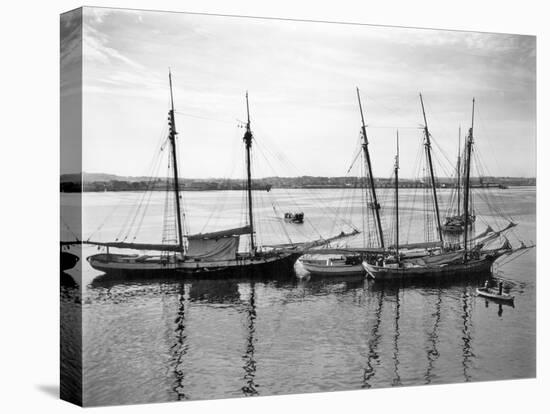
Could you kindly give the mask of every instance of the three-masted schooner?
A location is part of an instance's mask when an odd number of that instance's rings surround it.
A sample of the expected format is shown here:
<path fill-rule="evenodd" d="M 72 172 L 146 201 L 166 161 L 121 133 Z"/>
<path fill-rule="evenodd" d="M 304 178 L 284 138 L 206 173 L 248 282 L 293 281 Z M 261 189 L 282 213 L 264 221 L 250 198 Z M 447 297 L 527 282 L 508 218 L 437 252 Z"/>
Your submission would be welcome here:
<path fill-rule="evenodd" d="M 247 120 L 243 139 L 246 153 L 246 166 L 247 226 L 191 235 L 184 235 L 182 219 L 176 145 L 177 134 L 175 120 L 174 102 L 172 88 L 172 78 L 170 72 L 169 77 L 171 107 L 168 114 L 169 132 L 169 141 L 171 148 L 171 160 L 173 167 L 173 188 L 169 190 L 174 192 L 176 208 L 177 243 L 166 243 L 158 244 L 115 242 L 90 242 L 86 243 L 106 247 L 108 252 L 92 255 L 86 259 L 93 268 L 106 273 L 124 276 L 139 276 L 168 275 L 182 273 L 187 275 L 206 276 L 227 273 L 239 275 L 252 273 L 262 275 L 269 273 L 286 273 L 293 268 L 294 263 L 303 252 L 302 248 L 323 244 L 331 240 L 347 236 L 343 234 L 330 239 L 314 241 L 307 243 L 288 244 L 264 248 L 256 245 L 254 225 L 251 166 L 251 150 L 253 138 L 251 127 L 248 94 L 246 94 Z M 116 254 L 109 251 L 110 248 L 127 249 L 145 251 L 160 251 L 160 255 Z M 242 235 L 249 235 L 249 252 L 239 252 L 239 242 Z"/>
<path fill-rule="evenodd" d="M 431 144 L 422 95 L 420 96 L 424 121 L 424 143 L 429 169 L 437 229 L 439 241 L 430 243 L 421 243 L 417 245 L 399 246 L 398 237 L 394 246 L 390 246 L 389 251 L 393 250 L 391 254 L 370 255 L 363 263 L 369 276 L 377 280 L 419 277 L 440 277 L 489 273 L 494 262 L 500 257 L 528 247 L 524 245 L 518 248 L 514 249 L 507 240 L 502 246 L 493 249 L 485 248 L 486 243 L 498 237 L 516 225 L 513 221 L 506 227 L 498 232 L 489 228 L 484 232 L 470 239 L 470 226 L 464 226 L 462 245 L 449 245 L 444 239 L 440 217 L 436 183 L 431 154 Z M 468 134 L 465 151 L 463 213 L 467 216 L 471 215 L 470 204 L 471 195 L 470 180 L 472 149 L 474 137 L 474 120 L 475 98 L 472 107 L 472 122 Z M 397 220 L 396 227 L 398 232 L 399 224 Z M 397 181 L 397 162 L 395 178 Z M 414 247 L 421 248 L 417 251 Z M 399 215 L 397 210 L 396 219 Z M 396 183 L 396 193 L 398 187 Z"/>

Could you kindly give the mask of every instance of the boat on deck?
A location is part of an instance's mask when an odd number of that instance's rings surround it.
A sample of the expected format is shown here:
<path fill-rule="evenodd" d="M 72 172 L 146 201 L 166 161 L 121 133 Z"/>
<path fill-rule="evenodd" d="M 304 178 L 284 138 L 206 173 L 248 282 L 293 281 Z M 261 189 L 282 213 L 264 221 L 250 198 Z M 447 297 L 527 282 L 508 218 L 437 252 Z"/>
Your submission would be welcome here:
<path fill-rule="evenodd" d="M 442 230 L 447 233 L 459 234 L 463 232 L 466 220 L 464 215 L 454 215 L 456 216 L 445 217 L 445 221 L 442 225 Z M 470 228 L 475 221 L 476 217 L 475 215 L 470 214 L 467 221 Z"/>
<path fill-rule="evenodd" d="M 452 193 L 452 200 L 456 196 L 456 208 L 452 209 L 455 211 L 449 211 L 442 226 L 442 231 L 451 234 L 460 234 L 464 232 L 465 225 L 470 227 L 474 224 L 476 217 L 474 213 L 470 212 L 466 215 L 461 212 L 462 205 L 461 194 L 465 185 L 463 181 L 464 178 L 462 173 L 465 171 L 465 167 L 462 162 L 466 160 L 466 156 L 461 155 L 462 148 L 461 147 L 461 129 L 459 125 L 458 138 L 459 136 L 458 151 L 456 169 L 456 193 Z M 466 151 L 466 147 L 465 145 L 464 151 Z"/>

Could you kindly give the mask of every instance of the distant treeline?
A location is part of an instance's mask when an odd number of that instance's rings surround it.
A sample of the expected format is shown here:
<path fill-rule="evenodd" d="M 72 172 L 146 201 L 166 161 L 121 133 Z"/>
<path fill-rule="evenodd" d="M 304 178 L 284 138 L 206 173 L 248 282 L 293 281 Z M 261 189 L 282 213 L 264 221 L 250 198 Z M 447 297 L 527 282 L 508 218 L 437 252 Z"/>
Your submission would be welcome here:
<path fill-rule="evenodd" d="M 173 180 L 165 180 L 145 181 L 122 181 L 118 180 L 102 181 L 84 182 L 84 185 L 80 182 L 61 182 L 61 192 L 94 192 L 117 191 L 164 191 L 174 188 Z M 229 183 L 203 182 L 196 184 L 191 184 L 184 182 L 187 180 L 180 180 L 180 189 L 184 191 L 204 191 L 227 190 L 243 190 L 246 186 L 241 182 Z M 253 190 L 263 190 L 267 191 L 271 190 L 271 186 L 257 183 L 253 183 Z"/>
<path fill-rule="evenodd" d="M 163 191 L 173 188 L 173 180 L 166 178 L 157 178 L 153 180 L 149 180 L 144 177 L 124 177 L 120 179 L 114 178 L 118 176 L 102 174 L 89 174 L 83 173 L 83 182 L 80 175 L 73 174 L 61 176 L 61 192 L 68 192 L 141 191 Z M 366 185 L 365 181 L 358 177 L 324 177 L 303 176 L 299 177 L 269 177 L 253 180 L 253 190 L 269 191 L 273 188 L 350 188 Z M 190 191 L 243 190 L 246 183 L 242 180 L 230 179 L 181 179 L 179 183 L 182 190 Z M 510 186 L 531 186 L 536 185 L 536 178 L 510 177 L 485 177 L 483 178 L 472 178 L 471 183 L 473 187 L 484 188 L 506 188 Z M 429 181 L 406 179 L 400 179 L 400 188 L 422 188 L 429 185 Z M 438 178 L 437 182 L 439 188 L 453 188 L 456 184 L 452 179 Z M 381 188 L 394 186 L 392 180 L 379 178 L 374 180 L 376 186 Z"/>

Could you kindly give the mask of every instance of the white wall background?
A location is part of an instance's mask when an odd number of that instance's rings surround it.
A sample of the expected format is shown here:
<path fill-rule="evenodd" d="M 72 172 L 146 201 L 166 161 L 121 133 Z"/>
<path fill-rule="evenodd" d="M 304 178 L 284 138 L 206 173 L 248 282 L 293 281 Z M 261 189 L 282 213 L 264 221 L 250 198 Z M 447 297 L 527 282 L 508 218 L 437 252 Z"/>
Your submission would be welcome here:
<path fill-rule="evenodd" d="M 0 113 L 0 175 L 4 188 L 0 202 L 0 236 L 2 265 L 0 288 L 1 324 L 0 339 L 0 410 L 6 413 L 21 412 L 62 413 L 76 411 L 75 407 L 59 400 L 53 394 L 58 382 L 59 329 L 58 270 L 59 78 L 59 13 L 81 6 L 76 0 L 59 0 L 55 2 L 11 0 L 3 3 L 1 16 Z M 315 1 L 283 0 L 274 1 L 224 0 L 159 0 L 105 1 L 97 0 L 89 5 L 338 21 L 437 28 L 533 34 L 538 36 L 538 197 L 539 225 L 538 252 L 547 250 L 548 242 L 544 240 L 548 222 L 544 214 L 549 192 L 544 189 L 549 171 L 543 155 L 548 153 L 549 75 L 550 32 L 544 2 L 533 0 L 514 1 L 464 0 L 454 2 L 430 0 L 401 1 Z M 548 290 L 547 269 L 538 264 L 538 379 L 531 380 L 376 390 L 171 404 L 162 404 L 116 408 L 120 413 L 167 412 L 207 413 L 212 412 L 239 413 L 243 411 L 269 413 L 292 412 L 389 412 L 455 413 L 493 411 L 503 413 L 540 412 L 545 401 L 544 391 L 549 385 L 548 346 L 548 301 L 544 303 L 542 294 Z"/>

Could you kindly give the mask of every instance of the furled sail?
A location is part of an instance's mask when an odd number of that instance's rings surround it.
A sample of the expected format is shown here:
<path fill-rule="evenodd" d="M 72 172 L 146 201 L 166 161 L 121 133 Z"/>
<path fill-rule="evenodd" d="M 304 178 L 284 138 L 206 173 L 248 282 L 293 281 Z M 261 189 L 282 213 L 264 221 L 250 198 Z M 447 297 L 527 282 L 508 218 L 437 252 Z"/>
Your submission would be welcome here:
<path fill-rule="evenodd" d="M 424 256 L 421 258 L 407 260 L 407 262 L 413 263 L 420 266 L 437 266 L 445 264 L 450 264 L 459 261 L 463 260 L 464 255 L 464 251 L 460 249 L 460 251 L 449 253 L 440 254 L 431 256 Z"/>
<path fill-rule="evenodd" d="M 192 259 L 196 259 L 214 261 L 235 260 L 239 244 L 239 235 L 234 235 L 217 238 L 194 238 L 188 239 L 188 247 L 186 256 Z"/>
<path fill-rule="evenodd" d="M 249 234 L 251 230 L 250 226 L 241 227 L 214 232 L 206 233 L 200 233 L 192 235 L 188 235 L 187 238 L 188 240 L 205 239 L 216 239 L 225 237 L 229 237 L 236 236 L 244 234 Z"/>
<path fill-rule="evenodd" d="M 207 233 L 201 233 L 187 236 L 188 244 L 186 257 L 197 260 L 221 261 L 226 260 L 235 260 L 238 251 L 240 235 L 245 234 L 249 234 L 251 230 L 250 225 L 242 227 Z"/>
<path fill-rule="evenodd" d="M 332 242 L 359 234 L 358 230 L 354 229 L 353 231 L 347 233 L 342 231 L 340 234 L 327 238 L 321 238 L 317 240 L 309 242 L 291 243 L 282 244 L 264 245 L 263 247 L 271 248 L 276 249 L 279 251 L 299 251 L 305 254 L 311 249 L 328 245 Z M 360 249 L 363 251 L 364 249 Z"/>
<path fill-rule="evenodd" d="M 433 242 L 427 242 L 411 243 L 399 245 L 400 250 L 401 249 L 425 249 L 441 247 L 444 244 L 440 241 L 435 241 Z M 391 245 L 393 246 L 388 246 L 392 249 L 396 248 L 394 247 L 396 246 Z"/>

